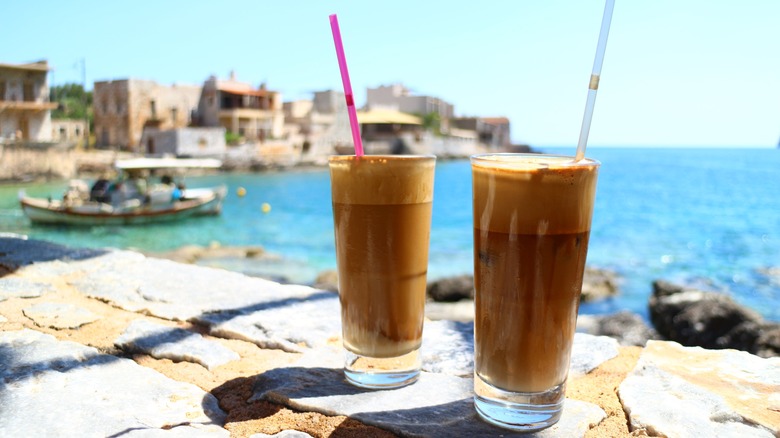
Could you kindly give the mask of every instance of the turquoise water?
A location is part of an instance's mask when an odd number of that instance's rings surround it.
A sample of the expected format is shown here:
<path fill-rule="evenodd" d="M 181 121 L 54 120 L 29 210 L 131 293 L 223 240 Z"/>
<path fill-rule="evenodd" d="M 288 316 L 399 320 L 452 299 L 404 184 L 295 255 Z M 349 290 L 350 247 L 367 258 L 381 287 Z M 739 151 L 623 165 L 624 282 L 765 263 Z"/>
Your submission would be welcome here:
<path fill-rule="evenodd" d="M 595 304 L 582 305 L 581 313 L 610 313 L 624 308 L 645 315 L 653 279 L 692 282 L 704 288 L 726 291 L 740 302 L 755 309 L 771 320 L 780 321 L 780 280 L 760 274 L 762 268 L 780 266 L 780 149 L 683 149 L 591 148 L 588 155 L 601 161 L 588 264 L 613 269 L 621 275 L 621 296 Z M 186 244 L 259 245 L 281 256 L 281 261 L 228 264 L 224 267 L 252 273 L 276 273 L 297 282 L 310 283 L 320 270 L 335 268 L 329 181 L 326 169 L 317 170 L 254 174 L 231 174 L 187 179 L 189 186 L 226 183 L 230 189 L 221 217 L 192 218 L 180 223 L 133 227 L 104 227 L 82 228 L 31 225 L 19 208 L 15 198 L 19 187 L 33 195 L 59 197 L 67 183 L 0 186 L 0 232 L 11 232 L 74 246 L 134 248 L 150 251 L 170 250 Z M 437 162 L 429 278 L 472 272 L 471 176 L 468 160 Z M 238 186 L 247 189 L 245 198 L 236 196 Z M 270 213 L 262 213 L 263 202 L 271 205 Z M 546 149 L 550 152 L 573 152 L 565 149 Z"/>

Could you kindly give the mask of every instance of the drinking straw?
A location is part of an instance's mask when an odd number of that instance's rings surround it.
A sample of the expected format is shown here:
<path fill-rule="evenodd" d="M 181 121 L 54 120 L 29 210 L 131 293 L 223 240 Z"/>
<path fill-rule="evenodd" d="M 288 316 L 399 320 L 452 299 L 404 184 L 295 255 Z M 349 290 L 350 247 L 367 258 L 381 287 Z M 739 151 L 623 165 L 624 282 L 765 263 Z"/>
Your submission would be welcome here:
<path fill-rule="evenodd" d="M 363 155 L 363 148 L 356 111 L 354 104 L 354 98 L 346 62 L 343 45 L 336 14 L 329 15 L 329 17 L 342 80 L 350 123 L 355 151 L 355 155 L 359 157 Z"/>
<path fill-rule="evenodd" d="M 606 1 L 594 63 L 589 85 L 585 111 L 575 158 L 575 162 L 581 160 L 585 157 L 585 150 L 591 123 L 600 76 L 612 15 L 614 4 L 614 0 L 606 0 Z"/>

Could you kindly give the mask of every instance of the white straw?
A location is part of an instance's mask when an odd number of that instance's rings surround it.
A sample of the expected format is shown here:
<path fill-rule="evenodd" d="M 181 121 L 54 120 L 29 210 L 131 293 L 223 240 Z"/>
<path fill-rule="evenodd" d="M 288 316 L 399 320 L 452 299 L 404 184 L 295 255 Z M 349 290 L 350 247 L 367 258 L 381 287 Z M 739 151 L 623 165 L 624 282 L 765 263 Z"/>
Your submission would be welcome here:
<path fill-rule="evenodd" d="M 589 85 L 585 111 L 576 153 L 575 161 L 583 160 L 584 156 L 592 118 L 595 104 L 595 100 L 601 72 L 614 5 L 614 0 L 606 0 L 605 6 L 594 63 Z"/>

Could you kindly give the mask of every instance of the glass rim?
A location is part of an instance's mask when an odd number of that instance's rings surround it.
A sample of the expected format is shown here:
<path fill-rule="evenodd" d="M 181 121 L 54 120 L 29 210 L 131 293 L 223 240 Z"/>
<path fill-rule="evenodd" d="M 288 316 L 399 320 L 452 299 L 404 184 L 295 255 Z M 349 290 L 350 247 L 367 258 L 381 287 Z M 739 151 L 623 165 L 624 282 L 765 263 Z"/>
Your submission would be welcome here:
<path fill-rule="evenodd" d="M 601 166 L 601 162 L 595 159 L 586 157 L 579 161 L 575 161 L 575 156 L 556 154 L 534 153 L 522 153 L 499 152 L 495 153 L 484 153 L 471 155 L 469 158 L 472 164 L 483 165 L 491 164 L 494 167 L 516 167 L 521 164 L 528 164 L 521 167 L 563 167 L 568 168 Z M 556 161 L 549 166 L 541 166 L 542 162 L 538 164 L 525 162 L 528 161 L 542 160 L 543 159 L 552 159 Z M 492 157 L 498 159 L 488 159 Z M 511 158 L 517 158 L 515 161 Z M 500 158 L 508 158 L 503 160 Z"/>
<path fill-rule="evenodd" d="M 392 154 L 364 155 L 360 157 L 353 154 L 348 155 L 330 155 L 328 158 L 329 162 L 353 161 L 359 159 L 373 160 L 378 159 L 387 159 L 400 161 L 405 160 L 411 161 L 418 160 L 427 160 L 431 159 L 435 160 L 437 157 L 433 154 L 406 154 L 396 155 Z"/>

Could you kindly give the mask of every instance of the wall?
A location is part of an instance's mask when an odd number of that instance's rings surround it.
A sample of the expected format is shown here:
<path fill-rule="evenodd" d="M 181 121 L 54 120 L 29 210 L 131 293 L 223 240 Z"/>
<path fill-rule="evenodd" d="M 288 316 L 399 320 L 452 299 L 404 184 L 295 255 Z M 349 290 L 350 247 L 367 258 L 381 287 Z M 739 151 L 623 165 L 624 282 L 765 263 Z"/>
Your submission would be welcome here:
<path fill-rule="evenodd" d="M 161 156 L 165 155 L 195 157 L 205 157 L 222 158 L 226 152 L 225 129 L 221 127 L 189 127 L 165 130 L 149 129 L 145 131 L 141 140 L 142 148 L 141 152 L 151 156 Z M 154 150 L 149 152 L 149 144 L 153 144 Z"/>
<path fill-rule="evenodd" d="M 65 179 L 74 177 L 76 173 L 76 166 L 73 149 L 73 145 L 59 145 L 43 144 L 22 146 L 18 145 L 0 145 L 0 180 L 23 180 L 42 176 Z"/>

